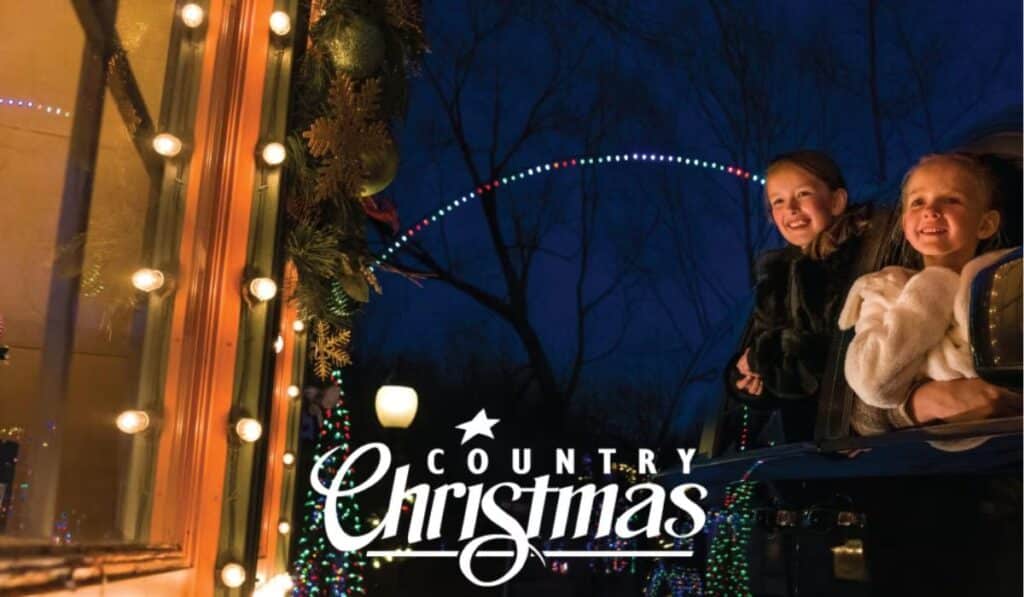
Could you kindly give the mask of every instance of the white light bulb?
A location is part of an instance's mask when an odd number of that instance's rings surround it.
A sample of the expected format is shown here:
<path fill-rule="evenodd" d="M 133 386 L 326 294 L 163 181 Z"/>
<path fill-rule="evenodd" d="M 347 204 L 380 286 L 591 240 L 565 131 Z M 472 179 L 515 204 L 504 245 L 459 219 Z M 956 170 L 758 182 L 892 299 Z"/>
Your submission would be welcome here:
<path fill-rule="evenodd" d="M 305 323 L 301 320 L 294 321 L 292 326 L 294 332 L 299 333 L 303 332 L 305 329 Z"/>
<path fill-rule="evenodd" d="M 282 464 L 286 466 L 290 466 L 294 464 L 295 460 L 295 455 L 290 452 L 285 452 L 282 457 Z"/>
<path fill-rule="evenodd" d="M 253 297 L 260 301 L 268 301 L 274 298 L 277 292 L 277 285 L 272 279 L 264 277 L 252 279 L 249 285 L 249 291 Z"/>
<path fill-rule="evenodd" d="M 155 269 L 145 268 L 141 268 L 133 273 L 131 279 L 133 286 L 137 289 L 144 292 L 150 292 L 158 289 L 162 287 L 164 283 L 164 276 L 162 272 Z"/>
<path fill-rule="evenodd" d="M 283 351 L 284 347 L 284 340 L 282 336 L 278 335 L 273 345 L 275 352 L 279 354 Z"/>
<path fill-rule="evenodd" d="M 289 385 L 286 391 L 288 396 L 292 398 L 296 398 L 301 394 L 301 390 L 298 386 L 294 385 Z"/>
<path fill-rule="evenodd" d="M 143 431 L 148 428 L 150 421 L 149 415 L 145 411 L 137 410 L 128 410 L 119 414 L 116 420 L 116 425 L 119 430 L 127 434 L 135 434 Z"/>
<path fill-rule="evenodd" d="M 182 146 L 181 140 L 169 133 L 160 133 L 153 138 L 152 145 L 155 151 L 159 154 L 166 157 L 173 157 L 180 153 Z"/>
<path fill-rule="evenodd" d="M 235 563 L 229 563 L 224 566 L 221 571 L 221 580 L 226 587 L 233 588 L 239 587 L 245 582 L 246 576 L 246 571 L 242 565 Z"/>
<path fill-rule="evenodd" d="M 277 166 L 284 162 L 286 155 L 286 150 L 283 144 L 276 142 L 272 142 L 266 144 L 263 148 L 261 153 L 263 161 L 268 165 L 273 166 Z"/>
<path fill-rule="evenodd" d="M 289 33 L 291 29 L 291 20 L 288 14 L 282 11 L 276 11 L 271 14 L 269 21 L 270 29 L 275 35 L 283 37 Z"/>
<path fill-rule="evenodd" d="M 195 3 L 188 3 L 181 7 L 181 18 L 186 27 L 193 28 L 199 27 L 203 22 L 205 14 L 202 7 Z"/>
<path fill-rule="evenodd" d="M 278 532 L 283 535 L 285 535 L 289 533 L 291 529 L 291 524 L 287 521 L 281 521 L 278 525 Z"/>
<path fill-rule="evenodd" d="M 418 406 L 418 395 L 414 389 L 408 386 L 384 385 L 378 389 L 375 399 L 375 407 L 378 419 L 384 428 L 408 428 L 414 419 Z"/>
<path fill-rule="evenodd" d="M 234 427 L 237 434 L 242 441 L 251 443 L 259 440 L 262 435 L 262 426 L 260 422 L 252 418 L 240 418 Z"/>

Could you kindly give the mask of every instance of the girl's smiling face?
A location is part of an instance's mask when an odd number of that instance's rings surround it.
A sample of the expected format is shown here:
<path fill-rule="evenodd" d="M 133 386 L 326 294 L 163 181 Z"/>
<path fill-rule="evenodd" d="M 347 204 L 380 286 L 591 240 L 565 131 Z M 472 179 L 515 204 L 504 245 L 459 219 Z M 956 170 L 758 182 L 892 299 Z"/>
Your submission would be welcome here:
<path fill-rule="evenodd" d="M 802 168 L 793 164 L 783 162 L 774 167 L 768 174 L 765 188 L 773 222 L 786 241 L 801 248 L 806 248 L 818 234 L 828 228 L 834 218 L 842 213 L 846 208 L 847 196 L 845 189 L 831 190 L 825 182 Z"/>
<path fill-rule="evenodd" d="M 902 222 L 904 235 L 913 248 L 923 256 L 925 265 L 942 265 L 958 271 L 974 256 L 980 240 L 991 237 L 999 228 L 999 212 L 990 208 L 985 188 L 968 169 L 953 160 L 936 159 L 918 166 L 905 181 L 902 202 L 903 211 Z"/>

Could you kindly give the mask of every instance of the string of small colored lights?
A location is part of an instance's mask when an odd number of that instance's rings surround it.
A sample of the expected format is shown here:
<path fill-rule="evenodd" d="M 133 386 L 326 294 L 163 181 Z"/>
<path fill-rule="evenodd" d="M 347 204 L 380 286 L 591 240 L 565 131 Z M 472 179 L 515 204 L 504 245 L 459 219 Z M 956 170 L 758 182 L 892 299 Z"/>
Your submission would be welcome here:
<path fill-rule="evenodd" d="M 741 408 L 741 425 L 740 436 L 738 444 L 738 450 L 742 452 L 748 448 L 749 444 L 750 416 L 750 409 L 748 405 L 744 404 Z"/>
<path fill-rule="evenodd" d="M 722 510 L 714 513 L 709 518 L 708 531 L 712 538 L 706 570 L 706 595 L 726 597 L 751 596 L 747 551 L 755 517 L 751 504 L 757 483 L 748 480 L 751 475 L 764 461 L 759 459 L 746 471 L 739 481 L 728 486 Z"/>
<path fill-rule="evenodd" d="M 0 96 L 0 107 L 16 108 L 20 108 L 28 110 L 33 110 L 67 118 L 71 117 L 71 112 L 64 109 L 58 106 L 21 98 L 5 97 Z"/>
<path fill-rule="evenodd" d="M 617 515 L 625 511 L 631 504 L 624 496 L 624 489 L 636 484 L 650 479 L 650 475 L 640 475 L 634 467 L 624 463 L 611 463 L 609 474 L 596 475 L 593 466 L 593 457 L 589 454 L 583 454 L 583 470 L 576 478 L 577 482 L 595 482 L 602 484 L 610 480 L 615 480 L 622 490 L 613 508 Z M 623 539 L 613 535 L 596 539 L 593 535 L 598 528 L 601 510 L 596 508 L 592 513 L 589 529 L 591 533 L 586 537 L 583 547 L 586 551 L 631 551 L 637 549 L 638 539 Z M 631 557 L 595 558 L 587 560 L 590 571 L 608 575 L 625 573 L 634 574 L 638 571 L 636 558 Z M 568 574 L 569 566 L 567 561 L 556 558 L 551 558 L 548 565 L 552 572 L 563 575 Z M 544 544 L 545 551 L 557 551 L 569 548 L 569 542 L 563 539 L 553 541 L 548 539 Z M 634 522 L 639 517 L 635 516 L 630 521 Z"/>
<path fill-rule="evenodd" d="M 637 162 L 668 163 L 723 172 L 741 179 L 764 185 L 766 180 L 761 176 L 739 167 L 701 159 L 667 154 L 631 153 L 633 154 L 608 154 L 600 156 L 587 156 L 563 159 L 537 165 L 491 181 L 460 197 L 433 212 L 415 220 L 413 224 L 381 254 L 375 259 L 378 265 L 387 260 L 418 234 L 472 199 L 478 198 L 500 187 L 510 185 L 536 175 L 568 170 L 573 168 L 585 166 L 599 166 Z"/>
<path fill-rule="evenodd" d="M 665 560 L 660 560 L 657 565 L 650 573 L 643 590 L 643 597 L 660 597 L 665 594 L 666 590 L 671 597 L 696 597 L 705 595 L 701 576 L 698 571 L 680 566 L 666 564 Z"/>
<path fill-rule="evenodd" d="M 292 594 L 296 596 L 310 596 L 319 595 L 342 596 L 365 594 L 363 569 L 365 565 L 365 557 L 362 552 L 338 552 L 331 547 L 323 532 L 323 513 L 325 498 L 309 488 L 306 495 L 304 520 L 298 542 L 298 552 L 295 558 L 295 586 Z M 350 454 L 350 416 L 344 402 L 343 389 L 338 404 L 326 411 L 313 453 L 317 456 L 339 445 L 343 446 L 323 464 L 325 481 L 334 478 L 341 463 Z M 362 525 L 358 504 L 350 497 L 339 502 L 341 524 L 358 535 L 361 531 Z M 331 374 L 332 380 L 341 390 L 341 370 L 333 370 Z M 342 481 L 348 489 L 354 487 L 352 475 Z"/>

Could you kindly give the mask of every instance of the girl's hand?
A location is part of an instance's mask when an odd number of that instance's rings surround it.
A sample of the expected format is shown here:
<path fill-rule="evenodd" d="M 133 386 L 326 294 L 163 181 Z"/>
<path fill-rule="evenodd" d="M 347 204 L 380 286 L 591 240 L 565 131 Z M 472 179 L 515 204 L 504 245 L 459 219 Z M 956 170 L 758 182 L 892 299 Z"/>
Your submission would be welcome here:
<path fill-rule="evenodd" d="M 1020 395 L 977 378 L 941 382 L 933 381 L 923 384 L 911 396 L 908 410 L 914 420 L 920 424 L 926 424 L 940 422 L 967 422 L 1005 416 L 1020 415 L 1022 407 L 1022 400 Z"/>
<path fill-rule="evenodd" d="M 750 349 L 746 349 L 736 364 L 737 369 L 743 377 L 736 383 L 737 389 L 742 390 L 751 395 L 758 396 L 763 392 L 763 381 L 761 376 L 751 370 L 749 366 L 748 355 Z"/>

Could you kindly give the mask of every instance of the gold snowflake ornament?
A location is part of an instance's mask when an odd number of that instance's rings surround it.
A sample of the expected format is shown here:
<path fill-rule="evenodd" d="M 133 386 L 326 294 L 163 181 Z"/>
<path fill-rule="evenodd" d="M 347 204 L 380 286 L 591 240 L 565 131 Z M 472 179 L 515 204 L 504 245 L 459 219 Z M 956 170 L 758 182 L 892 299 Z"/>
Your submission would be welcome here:
<path fill-rule="evenodd" d="M 330 324 L 323 320 L 317 320 L 314 328 L 315 338 L 311 356 L 314 362 L 314 369 L 317 376 L 322 379 L 328 379 L 333 368 L 338 368 L 351 364 L 351 358 L 347 350 L 351 337 L 351 330 L 341 330 L 335 333 Z"/>

